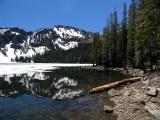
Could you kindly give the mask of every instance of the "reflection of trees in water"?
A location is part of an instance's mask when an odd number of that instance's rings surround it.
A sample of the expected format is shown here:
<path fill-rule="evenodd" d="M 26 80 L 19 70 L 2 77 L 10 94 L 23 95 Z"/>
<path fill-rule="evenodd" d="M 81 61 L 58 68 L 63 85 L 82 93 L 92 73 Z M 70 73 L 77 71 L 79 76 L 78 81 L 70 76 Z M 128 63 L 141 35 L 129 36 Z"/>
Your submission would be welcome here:
<path fill-rule="evenodd" d="M 93 87 L 108 83 L 119 80 L 125 77 L 125 76 L 116 72 L 102 72 L 87 70 L 79 68 L 60 68 L 62 69 L 53 70 L 52 72 L 40 73 L 39 72 L 29 73 L 18 75 L 8 75 L 0 77 L 0 96 L 10 96 L 8 97 L 15 96 L 19 96 L 25 94 L 31 94 L 39 96 L 48 97 L 50 97 L 54 99 L 58 99 L 73 98 L 81 95 L 84 94 L 84 91 Z"/>
<path fill-rule="evenodd" d="M 10 84 L 7 80 L 6 82 L 3 77 L 0 77 L 0 96 L 7 97 L 13 97 L 20 96 L 26 93 L 27 93 L 26 87 L 24 86 L 23 85 L 20 81 L 19 83 L 18 77 L 13 77 L 9 79 L 11 79 Z"/>
<path fill-rule="evenodd" d="M 23 74 L 18 76 L 6 77 L 1 77 L 0 80 L 0 96 L 12 97 L 13 96 L 18 96 L 29 93 L 30 92 L 26 92 L 29 91 L 34 95 L 46 97 L 51 97 L 54 99 L 58 99 L 73 98 L 80 95 L 82 92 L 82 90 L 80 90 L 77 88 L 78 82 L 75 80 L 71 79 L 67 77 L 62 77 L 58 78 L 49 76 L 45 76 L 45 74 L 43 73 L 34 73 L 33 75 L 29 74 Z M 5 78 L 7 78 L 6 82 L 5 79 Z M 36 75 L 36 79 L 35 77 Z M 42 79 L 43 77 L 43 81 Z M 39 76 L 41 77 L 38 77 Z"/>

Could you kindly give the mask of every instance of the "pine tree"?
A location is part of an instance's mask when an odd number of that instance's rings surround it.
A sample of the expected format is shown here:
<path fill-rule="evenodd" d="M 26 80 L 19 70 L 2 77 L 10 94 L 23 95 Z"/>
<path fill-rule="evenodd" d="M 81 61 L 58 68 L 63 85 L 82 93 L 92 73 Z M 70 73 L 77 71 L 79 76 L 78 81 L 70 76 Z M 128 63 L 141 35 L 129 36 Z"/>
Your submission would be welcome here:
<path fill-rule="evenodd" d="M 146 68 L 144 67 L 150 67 L 151 72 L 153 69 L 153 64 L 157 63 L 156 62 L 156 55 L 158 48 L 158 41 L 157 37 L 158 31 L 158 27 L 157 27 L 159 24 L 159 17 L 158 17 L 160 13 L 159 10 L 160 9 L 159 2 L 156 0 L 149 0 L 147 1 L 143 0 L 139 0 L 139 5 L 137 21 L 137 29 L 136 33 L 137 39 L 137 50 L 136 48 L 137 54 L 137 61 L 138 65 L 144 69 Z"/>
<path fill-rule="evenodd" d="M 118 43 L 118 21 L 117 12 L 115 9 L 114 14 L 114 16 L 112 26 L 112 39 L 113 49 L 112 47 L 113 51 L 113 58 L 112 58 L 114 66 L 118 65 L 117 64 L 117 55 L 118 51 L 117 47 Z"/>
<path fill-rule="evenodd" d="M 122 55 L 123 65 L 124 69 L 126 69 L 127 61 L 126 60 L 126 56 L 127 52 L 126 54 L 127 48 L 127 7 L 125 2 L 124 5 L 123 17 L 122 22 L 122 39 L 121 44 L 120 42 L 122 49 L 121 47 L 122 51 Z"/>
<path fill-rule="evenodd" d="M 109 60 L 110 62 L 109 58 L 110 50 L 111 45 L 110 47 L 111 30 L 110 19 L 109 17 L 107 20 L 107 26 L 103 29 L 103 33 L 102 40 L 103 38 L 102 45 L 102 62 L 105 66 L 109 66 Z"/>
<path fill-rule="evenodd" d="M 123 66 L 125 70 L 127 66 L 128 65 L 134 67 L 138 67 L 145 70 L 148 66 L 152 72 L 153 66 L 154 65 L 156 65 L 160 59 L 160 18 L 160 1 L 158 0 L 132 0 L 131 3 L 129 10 L 129 14 L 128 27 L 127 24 L 127 7 L 125 3 L 124 4 L 124 9 L 123 14 L 122 23 L 118 24 L 117 16 L 117 12 L 111 13 L 110 17 L 107 22 L 107 26 L 103 29 L 102 44 L 99 36 L 98 33 L 94 38 L 92 45 L 92 54 L 93 63 L 99 64 L 102 58 L 102 63 L 110 67 L 114 67 L 116 66 L 121 67 Z"/>
<path fill-rule="evenodd" d="M 106 66 L 112 67 L 116 66 L 118 62 L 117 63 L 118 58 L 117 60 L 118 52 L 118 46 L 117 48 L 118 44 L 118 23 L 117 12 L 115 9 L 114 14 L 112 13 L 110 14 L 110 18 L 108 18 L 107 22 L 107 26 L 104 28 L 103 33 L 103 45 L 102 49 L 103 53 L 102 52 L 103 58 L 103 64 L 104 62 Z"/>
<path fill-rule="evenodd" d="M 110 67 L 113 67 L 114 63 L 114 45 L 113 41 L 114 43 L 113 38 L 113 13 L 111 13 L 110 16 L 110 29 L 109 42 L 109 63 Z"/>
<path fill-rule="evenodd" d="M 144 44 L 143 39 L 143 30 L 142 32 L 143 28 L 143 24 L 144 18 L 142 13 L 144 6 L 143 0 L 139 0 L 138 3 L 138 11 L 136 21 L 136 38 L 135 49 L 136 53 L 135 51 L 136 57 L 136 67 L 141 67 L 139 68 L 145 69 L 144 62 L 144 57 L 143 52 L 144 54 L 143 42 Z"/>
<path fill-rule="evenodd" d="M 123 48 L 122 50 L 123 46 L 122 33 L 122 26 L 123 25 L 119 24 L 118 29 L 118 37 L 117 50 L 118 48 L 117 53 L 117 66 L 119 67 L 123 67 L 123 57 L 122 59 Z"/>
<path fill-rule="evenodd" d="M 132 67 L 135 67 L 135 36 L 136 26 L 135 24 L 136 20 L 135 22 L 136 18 L 136 0 L 132 0 L 131 3 L 129 10 L 129 14 L 128 27 L 128 35 L 127 50 L 127 64 L 132 65 Z"/>
<path fill-rule="evenodd" d="M 93 39 L 93 42 L 92 43 L 90 52 L 91 60 L 93 63 L 94 64 L 98 65 L 101 64 L 101 49 L 102 43 L 101 45 L 100 35 L 97 33 L 96 33 Z"/>

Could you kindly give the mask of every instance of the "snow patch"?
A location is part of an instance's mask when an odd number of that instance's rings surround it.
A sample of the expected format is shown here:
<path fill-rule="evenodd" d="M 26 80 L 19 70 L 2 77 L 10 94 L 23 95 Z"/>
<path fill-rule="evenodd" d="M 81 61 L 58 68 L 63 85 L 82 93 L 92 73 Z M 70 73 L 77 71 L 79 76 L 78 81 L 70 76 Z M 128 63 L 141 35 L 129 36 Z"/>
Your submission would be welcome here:
<path fill-rule="evenodd" d="M 78 42 L 71 41 L 66 43 L 65 42 L 60 39 L 62 38 L 58 38 L 57 40 L 56 38 L 55 45 L 58 45 L 61 49 L 66 50 L 68 50 L 72 48 L 78 47 Z"/>
<path fill-rule="evenodd" d="M 0 55 L 0 63 L 10 63 L 11 61 L 8 57 L 4 56 L 1 52 Z M 0 67 L 0 69 L 1 69 L 1 68 Z"/>
<path fill-rule="evenodd" d="M 11 29 L 0 29 L 0 34 L 1 34 L 5 35 L 3 34 L 9 30 Z"/>
<path fill-rule="evenodd" d="M 21 33 L 15 32 L 11 32 L 11 34 L 19 35 Z"/>
<path fill-rule="evenodd" d="M 21 57 L 25 57 L 23 58 L 27 57 L 31 57 L 37 54 L 41 54 L 41 55 L 45 53 L 45 52 L 49 50 L 47 47 L 43 46 L 37 47 L 33 47 L 26 45 L 27 43 L 26 44 L 24 43 L 20 45 L 22 46 L 24 50 L 22 51 L 21 49 L 17 49 L 11 48 L 12 43 L 8 43 L 10 44 L 6 44 L 4 49 L 3 47 L 2 50 L 4 50 L 6 55 L 6 56 L 1 53 L 0 56 L 0 63 L 4 63 L 4 61 L 6 61 L 5 63 L 13 61 L 11 62 L 14 62 L 16 57 L 20 58 Z"/>
<path fill-rule="evenodd" d="M 57 28 L 55 26 L 53 29 L 61 38 L 68 39 L 75 37 L 81 38 L 85 38 L 84 37 L 80 32 L 81 31 L 76 31 L 73 29 Z"/>
<path fill-rule="evenodd" d="M 37 30 L 37 31 L 33 33 L 33 37 L 34 36 L 39 32 L 43 31 L 45 29 L 41 29 Z"/>

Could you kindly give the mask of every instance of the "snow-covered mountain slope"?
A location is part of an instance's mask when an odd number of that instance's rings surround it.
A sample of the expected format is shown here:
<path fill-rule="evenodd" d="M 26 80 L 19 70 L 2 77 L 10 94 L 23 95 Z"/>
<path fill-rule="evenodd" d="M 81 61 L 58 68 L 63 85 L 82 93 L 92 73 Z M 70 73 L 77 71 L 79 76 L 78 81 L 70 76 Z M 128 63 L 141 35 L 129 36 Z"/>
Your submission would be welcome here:
<path fill-rule="evenodd" d="M 21 29 L 17 28 L 0 28 L 0 63 L 16 62 L 16 59 L 30 58 L 38 54 L 42 55 L 43 54 L 47 51 L 53 50 L 60 50 L 58 49 L 64 50 L 68 50 L 77 47 L 79 43 L 88 43 L 93 34 L 94 33 L 87 32 L 83 30 L 68 26 L 57 25 L 51 29 L 40 29 L 34 32 L 27 32 Z"/>

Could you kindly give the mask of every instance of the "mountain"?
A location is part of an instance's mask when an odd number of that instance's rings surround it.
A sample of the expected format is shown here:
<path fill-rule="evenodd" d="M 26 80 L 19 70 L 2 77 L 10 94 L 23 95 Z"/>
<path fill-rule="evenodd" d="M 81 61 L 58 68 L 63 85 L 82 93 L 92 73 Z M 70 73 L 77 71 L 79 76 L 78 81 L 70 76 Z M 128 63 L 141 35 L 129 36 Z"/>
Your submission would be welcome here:
<path fill-rule="evenodd" d="M 42 57 L 47 52 L 52 51 L 52 53 L 56 51 L 68 51 L 72 49 L 78 48 L 80 44 L 86 44 L 90 43 L 90 41 L 93 35 L 93 33 L 84 31 L 84 30 L 68 26 L 59 25 L 55 25 L 52 29 L 48 29 L 44 28 L 45 29 L 40 29 L 34 32 L 27 32 L 22 29 L 16 28 L 0 28 L 0 63 L 5 63 L 14 62 L 18 61 L 19 62 L 29 62 L 33 61 L 34 63 L 33 57 L 39 55 Z"/>

